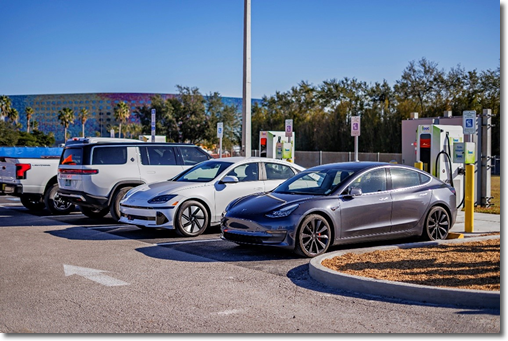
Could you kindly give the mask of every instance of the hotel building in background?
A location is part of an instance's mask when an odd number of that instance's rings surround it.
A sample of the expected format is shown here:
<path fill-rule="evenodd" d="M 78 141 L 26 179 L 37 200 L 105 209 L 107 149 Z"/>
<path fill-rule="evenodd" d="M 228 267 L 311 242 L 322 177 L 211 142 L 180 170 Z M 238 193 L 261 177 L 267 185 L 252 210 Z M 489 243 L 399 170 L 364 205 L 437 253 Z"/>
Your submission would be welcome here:
<path fill-rule="evenodd" d="M 109 137 L 110 133 L 106 127 L 111 126 L 117 126 L 118 122 L 114 118 L 114 109 L 118 103 L 123 101 L 129 105 L 131 110 L 131 115 L 128 122 L 139 123 L 139 119 L 133 113 L 139 107 L 150 106 L 152 97 L 159 95 L 165 100 L 179 96 L 175 94 L 137 93 L 82 93 L 80 94 L 52 94 L 30 95 L 8 95 L 12 102 L 11 107 L 18 111 L 18 121 L 22 126 L 22 130 L 26 132 L 27 122 L 25 110 L 28 106 L 35 110 L 30 123 L 37 121 L 38 130 L 46 134 L 53 133 L 57 144 L 64 142 L 64 128 L 58 119 L 58 111 L 64 108 L 69 108 L 74 111 L 76 119 L 68 128 L 68 136 L 82 136 L 82 126 L 77 117 L 82 107 L 88 110 L 89 116 L 85 124 L 85 136 L 100 136 Z M 221 97 L 224 104 L 236 106 L 241 113 L 242 107 L 242 98 Z"/>

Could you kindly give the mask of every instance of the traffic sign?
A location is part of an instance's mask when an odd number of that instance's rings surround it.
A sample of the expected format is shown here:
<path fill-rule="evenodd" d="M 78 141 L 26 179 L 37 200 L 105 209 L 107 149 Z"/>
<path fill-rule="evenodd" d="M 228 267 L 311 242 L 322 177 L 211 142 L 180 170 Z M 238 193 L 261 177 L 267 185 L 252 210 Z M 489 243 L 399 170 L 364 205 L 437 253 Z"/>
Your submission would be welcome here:
<path fill-rule="evenodd" d="M 360 136 L 360 116 L 352 116 L 351 119 L 351 136 Z"/>
<path fill-rule="evenodd" d="M 466 134 L 475 134 L 476 132 L 476 111 L 463 111 L 463 133 Z"/>
<path fill-rule="evenodd" d="M 285 122 L 285 136 L 288 137 L 292 137 L 293 127 L 293 120 L 291 119 L 286 119 Z"/>
<path fill-rule="evenodd" d="M 217 136 L 218 138 L 222 138 L 223 136 L 223 122 L 218 122 L 217 125 Z"/>

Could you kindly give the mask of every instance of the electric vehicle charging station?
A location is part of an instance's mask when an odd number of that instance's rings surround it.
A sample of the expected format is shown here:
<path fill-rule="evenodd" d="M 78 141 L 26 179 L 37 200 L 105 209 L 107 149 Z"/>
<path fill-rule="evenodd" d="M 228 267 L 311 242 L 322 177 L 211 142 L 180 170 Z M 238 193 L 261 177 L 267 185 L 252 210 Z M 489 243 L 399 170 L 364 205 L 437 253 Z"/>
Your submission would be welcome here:
<path fill-rule="evenodd" d="M 457 195 L 457 203 L 461 203 L 463 199 L 464 169 L 465 160 L 471 150 L 474 152 L 474 144 L 470 143 L 464 144 L 463 126 L 431 124 L 433 125 L 419 125 L 417 129 L 417 141 L 416 160 L 423 163 L 423 170 L 451 185 L 455 188 Z"/>
<path fill-rule="evenodd" d="M 260 131 L 259 144 L 260 156 L 263 157 L 279 159 L 283 159 L 292 162 L 296 162 L 294 157 L 295 153 L 294 147 L 295 141 L 295 132 L 293 132 L 289 142 L 287 141 L 286 132 L 282 131 Z"/>

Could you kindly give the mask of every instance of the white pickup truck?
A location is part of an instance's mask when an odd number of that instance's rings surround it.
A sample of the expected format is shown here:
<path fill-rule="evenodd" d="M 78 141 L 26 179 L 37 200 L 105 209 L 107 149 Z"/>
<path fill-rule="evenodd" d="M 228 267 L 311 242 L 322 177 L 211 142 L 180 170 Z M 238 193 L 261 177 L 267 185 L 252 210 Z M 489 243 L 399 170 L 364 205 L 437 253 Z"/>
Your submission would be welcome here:
<path fill-rule="evenodd" d="M 75 206 L 58 195 L 58 184 L 57 179 L 59 160 L 63 148 L 29 147 L 0 147 L 0 195 L 10 195 L 19 197 L 22 203 L 27 209 L 36 211 L 47 208 L 51 214 L 67 214 L 74 210 Z"/>

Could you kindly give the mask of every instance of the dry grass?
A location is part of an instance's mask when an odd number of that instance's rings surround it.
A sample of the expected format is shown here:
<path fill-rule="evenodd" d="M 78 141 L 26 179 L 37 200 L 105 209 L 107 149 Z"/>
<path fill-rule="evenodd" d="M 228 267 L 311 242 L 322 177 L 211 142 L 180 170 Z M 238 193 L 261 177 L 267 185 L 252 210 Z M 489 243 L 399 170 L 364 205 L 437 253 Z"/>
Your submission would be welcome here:
<path fill-rule="evenodd" d="M 500 208 L 501 210 L 500 201 L 500 176 L 491 175 L 491 196 L 493 197 L 491 200 L 492 206 L 487 208 L 478 206 L 473 210 L 476 212 L 483 213 L 500 214 Z"/>
<path fill-rule="evenodd" d="M 500 239 L 490 239 L 481 241 L 452 244 L 444 244 L 428 247 L 408 249 L 399 249 L 358 254 L 350 253 L 322 261 L 322 265 L 334 270 L 351 275 L 423 285 L 464 289 L 500 291 Z"/>

